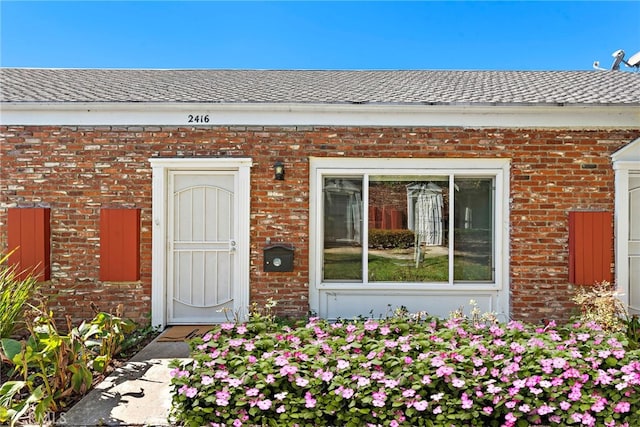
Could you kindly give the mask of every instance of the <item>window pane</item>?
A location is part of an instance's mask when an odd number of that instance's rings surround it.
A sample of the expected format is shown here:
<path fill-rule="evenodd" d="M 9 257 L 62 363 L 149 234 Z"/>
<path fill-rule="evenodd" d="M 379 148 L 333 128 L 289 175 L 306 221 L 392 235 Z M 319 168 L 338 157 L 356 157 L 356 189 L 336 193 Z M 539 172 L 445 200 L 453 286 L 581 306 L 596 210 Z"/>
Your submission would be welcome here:
<path fill-rule="evenodd" d="M 493 247 L 494 222 L 493 195 L 493 178 L 455 178 L 456 186 L 454 212 L 455 218 L 454 227 L 454 280 L 459 281 L 492 281 L 494 268 Z"/>
<path fill-rule="evenodd" d="M 408 176 L 371 176 L 369 180 L 368 221 L 368 280 L 374 282 L 448 282 L 448 177 Z"/>
<path fill-rule="evenodd" d="M 363 216 L 362 189 L 362 177 L 325 177 L 323 181 L 324 212 L 323 219 L 324 238 L 323 269 L 323 280 L 339 280 L 362 281 L 362 220 Z"/>

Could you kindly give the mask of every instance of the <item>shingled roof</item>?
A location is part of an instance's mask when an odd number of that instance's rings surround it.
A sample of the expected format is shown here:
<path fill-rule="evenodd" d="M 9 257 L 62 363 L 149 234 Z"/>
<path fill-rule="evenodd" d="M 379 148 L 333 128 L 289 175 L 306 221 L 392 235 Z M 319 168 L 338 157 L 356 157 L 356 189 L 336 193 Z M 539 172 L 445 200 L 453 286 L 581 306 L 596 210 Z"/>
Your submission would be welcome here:
<path fill-rule="evenodd" d="M 13 103 L 34 102 L 69 103 L 129 103 L 303 103 L 328 104 L 485 105 L 640 105 L 640 73 L 616 71 L 389 71 L 195 70 L 38 69 L 5 68 L 0 70 L 0 101 Z"/>

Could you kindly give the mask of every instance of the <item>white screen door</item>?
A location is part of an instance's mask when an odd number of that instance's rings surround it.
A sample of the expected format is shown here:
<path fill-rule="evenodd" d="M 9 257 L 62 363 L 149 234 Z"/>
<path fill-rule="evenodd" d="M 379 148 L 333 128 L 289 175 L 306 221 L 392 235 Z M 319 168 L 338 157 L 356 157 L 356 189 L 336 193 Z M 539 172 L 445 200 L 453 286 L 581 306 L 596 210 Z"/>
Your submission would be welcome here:
<path fill-rule="evenodd" d="M 236 218 L 237 206 L 236 199 L 237 171 L 171 171 L 169 177 L 168 209 L 169 215 L 168 228 L 167 279 L 168 321 L 172 324 L 221 322 L 232 318 L 236 309 L 235 287 L 237 271 L 236 255 L 238 230 Z"/>

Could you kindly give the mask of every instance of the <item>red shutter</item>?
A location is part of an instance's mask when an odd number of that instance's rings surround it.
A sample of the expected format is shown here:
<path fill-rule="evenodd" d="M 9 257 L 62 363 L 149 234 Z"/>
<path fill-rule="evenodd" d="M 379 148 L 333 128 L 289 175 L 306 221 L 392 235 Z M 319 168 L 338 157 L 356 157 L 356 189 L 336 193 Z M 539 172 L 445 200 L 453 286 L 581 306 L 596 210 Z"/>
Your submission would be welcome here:
<path fill-rule="evenodd" d="M 100 280 L 104 281 L 125 282 L 139 280 L 140 260 L 140 209 L 101 209 L 100 224 Z"/>
<path fill-rule="evenodd" d="M 579 285 L 590 285 L 604 281 L 612 281 L 611 265 L 613 257 L 613 218 L 611 212 L 587 212 L 578 211 L 569 213 L 569 279 L 571 283 Z"/>
<path fill-rule="evenodd" d="M 19 278 L 23 278 L 32 273 L 40 281 L 50 280 L 50 208 L 8 208 L 8 247 L 9 251 L 15 250 L 9 258 L 9 263 L 16 266 Z"/>

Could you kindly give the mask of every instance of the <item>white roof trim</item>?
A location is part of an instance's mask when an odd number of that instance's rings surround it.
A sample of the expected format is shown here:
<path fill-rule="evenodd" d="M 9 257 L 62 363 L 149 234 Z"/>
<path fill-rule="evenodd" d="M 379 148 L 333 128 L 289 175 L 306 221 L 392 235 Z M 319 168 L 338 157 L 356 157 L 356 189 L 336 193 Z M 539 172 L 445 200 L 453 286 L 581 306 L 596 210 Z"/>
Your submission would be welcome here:
<path fill-rule="evenodd" d="M 615 163 L 622 162 L 640 162 L 640 138 L 637 139 L 629 143 L 615 152 L 611 155 L 615 168 Z"/>
<path fill-rule="evenodd" d="M 104 125 L 123 126 L 127 125 L 184 126 L 190 127 L 220 125 L 297 126 L 313 125 L 340 126 L 430 126 L 558 128 L 640 128 L 640 106 L 588 106 L 512 105 L 508 106 L 466 105 L 403 105 L 307 104 L 287 103 L 267 104 L 231 103 L 227 104 L 193 103 L 39 103 L 1 103 L 0 125 L 49 125 L 94 126 Z M 199 117 L 199 122 L 189 121 L 189 116 Z M 201 122 L 206 117 L 208 122 Z"/>

